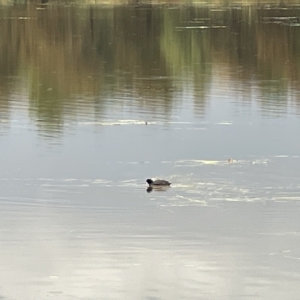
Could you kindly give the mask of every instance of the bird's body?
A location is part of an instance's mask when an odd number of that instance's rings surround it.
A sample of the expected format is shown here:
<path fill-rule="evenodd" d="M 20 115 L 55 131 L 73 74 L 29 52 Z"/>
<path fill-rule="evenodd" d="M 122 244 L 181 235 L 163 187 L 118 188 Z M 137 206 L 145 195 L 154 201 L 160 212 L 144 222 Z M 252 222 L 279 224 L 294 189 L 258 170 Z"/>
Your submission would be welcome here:
<path fill-rule="evenodd" d="M 166 180 L 164 180 L 158 179 L 153 181 L 152 179 L 147 179 L 146 181 L 149 185 L 149 187 L 161 187 L 169 186 L 172 184 Z"/>

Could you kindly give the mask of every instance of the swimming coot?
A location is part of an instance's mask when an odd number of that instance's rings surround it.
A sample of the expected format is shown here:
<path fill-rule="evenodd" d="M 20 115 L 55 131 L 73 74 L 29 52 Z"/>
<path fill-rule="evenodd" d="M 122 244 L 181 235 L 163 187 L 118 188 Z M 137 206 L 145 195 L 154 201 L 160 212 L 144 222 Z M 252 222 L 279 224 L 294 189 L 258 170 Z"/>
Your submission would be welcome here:
<path fill-rule="evenodd" d="M 165 180 L 162 180 L 158 179 L 154 181 L 152 179 L 148 179 L 145 181 L 149 184 L 150 188 L 152 186 L 170 186 L 171 184 L 171 183 Z"/>

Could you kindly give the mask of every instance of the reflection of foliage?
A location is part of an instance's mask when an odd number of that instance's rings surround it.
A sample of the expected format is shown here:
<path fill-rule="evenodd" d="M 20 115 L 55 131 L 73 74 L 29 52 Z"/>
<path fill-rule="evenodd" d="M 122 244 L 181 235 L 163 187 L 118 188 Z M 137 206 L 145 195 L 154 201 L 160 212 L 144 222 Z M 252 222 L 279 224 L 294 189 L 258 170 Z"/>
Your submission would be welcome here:
<path fill-rule="evenodd" d="M 198 9 L 194 7 L 190 7 L 177 10 L 164 9 L 164 22 L 163 31 L 160 38 L 161 40 L 161 50 L 166 58 L 168 67 L 174 76 L 181 76 L 185 83 L 184 77 L 189 78 L 190 84 L 187 86 L 194 89 L 194 93 L 193 98 L 199 103 L 195 103 L 195 108 L 200 108 L 201 114 L 202 115 L 205 109 L 205 92 L 208 87 L 208 82 L 211 75 L 211 65 L 210 38 L 207 29 L 202 26 L 204 18 L 197 19 L 198 14 L 197 13 Z"/>
<path fill-rule="evenodd" d="M 27 76 L 30 100 L 31 116 L 47 130 L 51 130 L 56 126 L 63 126 L 65 118 L 78 118 L 80 110 L 95 110 L 94 115 L 97 119 L 109 105 L 121 109 L 128 98 L 132 98 L 132 105 L 137 107 L 147 106 L 147 112 L 154 114 L 158 112 L 170 117 L 175 100 L 174 94 L 187 93 L 195 100 L 195 112 L 201 116 L 205 113 L 208 92 L 214 71 L 221 69 L 226 65 L 227 75 L 234 82 L 251 85 L 251 81 L 256 80 L 261 92 L 262 98 L 268 98 L 275 103 L 282 101 L 280 106 L 286 106 L 284 98 L 290 86 L 297 90 L 300 77 L 300 42 L 298 38 L 300 9 L 286 10 L 269 6 L 260 8 L 244 7 L 228 7 L 220 8 L 192 6 L 175 7 L 143 5 L 117 6 L 84 9 L 77 7 L 49 6 L 41 10 L 32 5 L 8 7 L 2 10 L 0 53 L 0 89 L 2 94 L 10 94 L 9 77 Z M 8 97 L 0 96 L 1 109 L 7 113 L 9 104 L 4 102 Z M 155 105 L 156 99 L 160 99 L 160 106 Z M 123 93 L 129 95 L 125 100 Z M 118 101 L 108 100 L 118 98 Z"/>
<path fill-rule="evenodd" d="M 161 35 L 161 41 L 162 49 L 170 67 L 175 74 L 181 74 L 186 67 L 197 72 L 203 73 L 207 71 L 207 66 L 211 61 L 209 35 L 206 30 L 197 29 L 196 25 L 201 24 L 201 21 L 195 24 L 190 18 L 192 8 L 187 9 L 177 10 L 172 10 L 164 9 L 164 22 L 163 31 Z M 182 22 L 178 22 L 178 20 L 185 20 Z M 189 26 L 196 28 L 189 29 Z M 197 15 L 195 11 L 193 15 Z M 196 8 L 193 9 L 197 11 Z"/>
<path fill-rule="evenodd" d="M 34 112 L 35 114 L 32 116 L 37 120 L 38 124 L 45 127 L 45 129 L 58 131 L 56 130 L 63 125 L 63 107 L 62 98 L 59 92 L 57 83 L 55 78 L 52 73 L 47 77 L 42 78 L 36 74 L 32 74 L 29 84 L 31 85 L 30 94 L 30 113 Z M 46 75 L 46 72 L 41 75 Z"/>

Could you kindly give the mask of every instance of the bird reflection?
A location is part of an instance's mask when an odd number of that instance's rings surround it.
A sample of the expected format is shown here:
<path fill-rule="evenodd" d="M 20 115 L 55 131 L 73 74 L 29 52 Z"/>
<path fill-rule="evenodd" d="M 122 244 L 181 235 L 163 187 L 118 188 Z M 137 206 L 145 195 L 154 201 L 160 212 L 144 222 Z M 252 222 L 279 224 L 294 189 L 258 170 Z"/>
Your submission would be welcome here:
<path fill-rule="evenodd" d="M 156 187 L 151 186 L 147 187 L 146 191 L 148 192 L 146 193 L 151 193 L 153 191 L 160 192 L 164 192 L 166 191 L 171 187 L 167 186 L 162 186 Z"/>

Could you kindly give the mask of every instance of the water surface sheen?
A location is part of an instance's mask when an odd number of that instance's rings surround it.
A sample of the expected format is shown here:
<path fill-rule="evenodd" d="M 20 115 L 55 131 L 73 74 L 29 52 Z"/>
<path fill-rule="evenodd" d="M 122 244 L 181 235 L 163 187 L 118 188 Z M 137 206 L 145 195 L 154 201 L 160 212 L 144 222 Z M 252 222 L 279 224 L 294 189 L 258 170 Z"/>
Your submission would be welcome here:
<path fill-rule="evenodd" d="M 129 5 L 125 6 L 35 5 L 2 6 L 0 17 L 1 44 L 0 93 L 0 288 L 0 299 L 167 299 L 295 299 L 299 296 L 300 264 L 300 199 L 299 32 L 300 7 L 267 5 L 255 7 L 233 5 L 229 6 Z M 146 191 L 146 178 L 163 178 L 172 181 L 171 189 Z"/>

